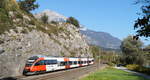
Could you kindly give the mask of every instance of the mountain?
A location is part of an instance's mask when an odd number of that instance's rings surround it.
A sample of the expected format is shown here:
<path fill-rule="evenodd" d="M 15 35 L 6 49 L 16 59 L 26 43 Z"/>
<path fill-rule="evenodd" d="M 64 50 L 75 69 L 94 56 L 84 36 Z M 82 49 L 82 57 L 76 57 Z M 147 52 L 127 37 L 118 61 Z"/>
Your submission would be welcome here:
<path fill-rule="evenodd" d="M 49 16 L 49 21 L 48 19 L 49 22 L 54 21 L 61 22 L 65 22 L 67 18 L 67 17 L 64 16 L 54 11 L 50 10 L 46 9 L 48 10 L 45 10 L 41 12 L 34 15 L 36 17 L 34 18 L 40 19 L 42 15 L 47 14 L 45 15 Z"/>
<path fill-rule="evenodd" d="M 99 32 L 91 30 L 85 28 L 81 28 L 80 30 L 81 34 L 85 35 L 85 37 L 87 41 L 89 44 L 98 46 L 103 48 L 110 49 L 120 49 L 121 41 L 121 40 L 115 37 L 114 37 L 108 33 L 104 32 Z"/>
<path fill-rule="evenodd" d="M 83 35 L 85 35 L 85 38 L 88 43 L 94 45 L 99 46 L 107 50 L 110 49 L 120 49 L 121 40 L 117 39 L 119 38 L 114 37 L 108 33 L 104 32 L 98 32 L 91 30 L 87 29 L 85 26 L 80 24 L 80 33 Z M 66 20 L 68 18 L 54 11 L 50 10 L 44 10 L 43 12 L 33 15 L 37 18 L 40 19 L 40 17 L 44 14 L 48 15 L 49 17 L 49 21 L 54 21 L 61 22 Z"/>

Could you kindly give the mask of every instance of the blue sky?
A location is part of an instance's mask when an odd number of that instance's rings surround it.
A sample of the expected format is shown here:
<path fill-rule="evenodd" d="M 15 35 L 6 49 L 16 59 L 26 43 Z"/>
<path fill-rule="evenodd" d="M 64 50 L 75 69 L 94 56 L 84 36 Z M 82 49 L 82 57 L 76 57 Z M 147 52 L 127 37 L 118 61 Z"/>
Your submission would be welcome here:
<path fill-rule="evenodd" d="M 133 4 L 135 0 L 37 0 L 37 1 L 40 6 L 39 8 L 34 11 L 34 13 L 37 13 L 42 11 L 46 9 L 49 9 L 55 11 L 68 17 L 71 16 L 72 16 L 79 20 L 80 23 L 84 25 L 88 28 L 96 31 L 100 31 L 107 32 L 114 36 L 119 38 L 121 40 L 129 35 L 135 34 L 135 30 L 133 28 L 134 22 L 137 18 L 139 16 L 135 13 L 140 12 L 140 7 L 139 5 L 135 5 Z M 150 41 L 146 41 L 143 37 L 142 39 L 146 44 L 150 44 Z"/>

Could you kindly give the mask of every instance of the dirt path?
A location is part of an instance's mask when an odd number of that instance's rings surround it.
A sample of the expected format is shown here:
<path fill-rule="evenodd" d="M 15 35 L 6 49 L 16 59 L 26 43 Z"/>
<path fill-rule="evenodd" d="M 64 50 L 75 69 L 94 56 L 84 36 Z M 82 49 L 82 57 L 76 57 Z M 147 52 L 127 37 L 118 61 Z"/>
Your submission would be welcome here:
<path fill-rule="evenodd" d="M 81 77 L 90 73 L 99 69 L 102 69 L 106 67 L 106 65 L 102 64 L 99 65 L 97 64 L 93 65 L 84 67 L 71 69 L 67 70 L 54 72 L 43 74 L 31 76 L 18 78 L 17 80 L 79 80 L 80 77 L 81 79 Z"/>

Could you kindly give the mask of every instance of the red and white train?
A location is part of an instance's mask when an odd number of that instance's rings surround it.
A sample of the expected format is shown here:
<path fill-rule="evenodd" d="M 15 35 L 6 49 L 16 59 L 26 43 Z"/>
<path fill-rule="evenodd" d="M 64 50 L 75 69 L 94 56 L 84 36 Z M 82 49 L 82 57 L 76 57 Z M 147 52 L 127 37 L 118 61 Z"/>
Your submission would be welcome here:
<path fill-rule="evenodd" d="M 25 75 L 29 75 L 41 73 L 46 72 L 59 70 L 72 68 L 85 66 L 89 65 L 94 64 L 94 58 L 75 58 L 71 57 L 73 58 L 59 57 L 42 57 L 34 56 L 30 58 L 29 58 L 26 63 L 23 73 Z"/>

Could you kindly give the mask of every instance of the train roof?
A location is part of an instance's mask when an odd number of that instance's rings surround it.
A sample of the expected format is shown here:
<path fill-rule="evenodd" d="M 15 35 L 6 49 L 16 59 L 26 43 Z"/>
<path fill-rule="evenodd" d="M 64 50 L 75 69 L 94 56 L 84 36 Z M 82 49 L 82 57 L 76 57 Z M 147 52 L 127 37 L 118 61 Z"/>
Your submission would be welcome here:
<path fill-rule="evenodd" d="M 47 56 L 39 55 L 35 55 L 37 56 L 33 56 L 28 59 L 35 60 L 39 58 L 87 58 L 87 57 L 66 57 L 54 56 Z M 93 59 L 95 58 L 88 57 L 88 58 L 92 59 Z"/>

